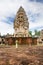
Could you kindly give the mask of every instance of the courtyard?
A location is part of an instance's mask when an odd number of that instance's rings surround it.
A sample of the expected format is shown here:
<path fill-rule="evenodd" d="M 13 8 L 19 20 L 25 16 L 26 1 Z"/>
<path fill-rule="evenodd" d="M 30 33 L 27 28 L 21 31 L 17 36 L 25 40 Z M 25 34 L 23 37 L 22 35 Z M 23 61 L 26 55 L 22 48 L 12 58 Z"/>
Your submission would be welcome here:
<path fill-rule="evenodd" d="M 35 45 L 31 46 L 25 45 L 19 45 L 17 49 L 15 45 L 0 45 L 0 65 L 43 65 L 43 46 L 39 46 Z"/>

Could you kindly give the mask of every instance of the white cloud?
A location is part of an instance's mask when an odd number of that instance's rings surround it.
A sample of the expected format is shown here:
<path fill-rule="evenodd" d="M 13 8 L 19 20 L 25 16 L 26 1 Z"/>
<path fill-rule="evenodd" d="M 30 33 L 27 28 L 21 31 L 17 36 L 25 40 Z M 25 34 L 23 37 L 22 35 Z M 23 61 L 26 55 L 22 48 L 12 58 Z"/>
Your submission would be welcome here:
<path fill-rule="evenodd" d="M 40 27 L 42 26 L 43 28 L 43 4 L 42 3 L 32 2 L 28 1 L 30 0 L 0 0 L 0 32 L 3 34 L 9 33 L 13 33 L 14 32 L 13 27 L 13 25 L 11 24 L 9 24 L 3 21 L 4 19 L 6 22 L 6 17 L 8 17 L 12 15 L 12 14 L 16 14 L 20 6 L 24 6 L 23 7 L 25 10 L 29 20 L 30 26 L 29 24 L 30 28 L 29 26 L 30 30 L 34 30 L 34 29 L 38 28 L 42 29 Z M 35 14 L 39 14 L 39 16 L 34 16 L 38 18 L 36 18 L 34 23 L 31 19 L 33 18 L 33 19 L 35 18 L 30 16 Z M 30 13 L 30 14 L 29 15 L 29 13 Z M 9 20 L 9 22 L 10 22 L 10 21 Z"/>
<path fill-rule="evenodd" d="M 14 33 L 13 24 L 11 25 L 8 24 L 3 22 L 0 22 L 0 29 L 1 35 L 7 34 L 8 33 L 13 34 Z"/>

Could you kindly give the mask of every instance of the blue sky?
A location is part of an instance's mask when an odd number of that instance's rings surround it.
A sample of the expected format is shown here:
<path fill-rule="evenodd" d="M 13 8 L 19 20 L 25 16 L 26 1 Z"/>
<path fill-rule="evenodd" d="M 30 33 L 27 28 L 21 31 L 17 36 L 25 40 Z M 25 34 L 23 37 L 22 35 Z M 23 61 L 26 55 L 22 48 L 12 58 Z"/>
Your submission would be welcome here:
<path fill-rule="evenodd" d="M 34 31 L 35 29 L 39 30 L 43 29 L 43 0 L 0 0 L 0 33 L 3 35 L 9 33 L 9 34 L 13 34 L 14 33 L 13 24 L 15 17 L 16 14 L 20 6 L 22 6 L 25 10 L 28 18 L 29 24 L 29 30 L 30 30 Z"/>

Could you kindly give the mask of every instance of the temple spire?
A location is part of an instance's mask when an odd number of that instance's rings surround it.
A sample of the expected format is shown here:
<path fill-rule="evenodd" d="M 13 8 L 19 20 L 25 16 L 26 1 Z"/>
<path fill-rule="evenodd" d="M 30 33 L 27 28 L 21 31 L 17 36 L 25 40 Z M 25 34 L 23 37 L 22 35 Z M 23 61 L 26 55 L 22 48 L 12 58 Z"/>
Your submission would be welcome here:
<path fill-rule="evenodd" d="M 15 35 L 17 37 L 24 37 L 24 36 L 28 37 L 28 32 L 29 24 L 27 16 L 25 11 L 23 7 L 21 5 L 17 13 L 15 18 L 14 23 Z"/>
<path fill-rule="evenodd" d="M 23 7 L 21 5 L 18 11 L 18 12 L 23 11 L 25 12 Z"/>

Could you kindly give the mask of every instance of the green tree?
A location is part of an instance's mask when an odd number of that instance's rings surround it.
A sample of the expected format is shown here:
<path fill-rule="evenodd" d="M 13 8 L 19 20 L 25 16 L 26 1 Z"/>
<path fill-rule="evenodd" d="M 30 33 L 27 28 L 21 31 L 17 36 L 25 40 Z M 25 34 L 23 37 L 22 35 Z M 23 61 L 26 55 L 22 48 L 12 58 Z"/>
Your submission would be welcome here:
<path fill-rule="evenodd" d="M 32 36 L 32 31 L 29 31 L 29 35 Z"/>
<path fill-rule="evenodd" d="M 40 31 L 35 30 L 34 32 L 36 33 L 33 35 L 39 36 L 40 35 Z"/>
<path fill-rule="evenodd" d="M 36 36 L 38 32 L 37 30 L 34 31 L 35 33 Z"/>

